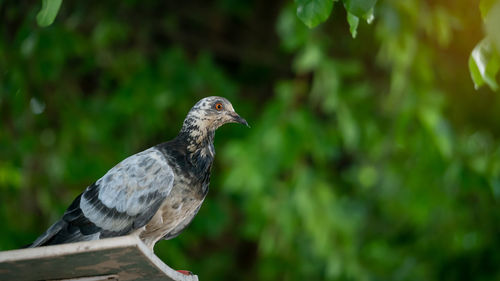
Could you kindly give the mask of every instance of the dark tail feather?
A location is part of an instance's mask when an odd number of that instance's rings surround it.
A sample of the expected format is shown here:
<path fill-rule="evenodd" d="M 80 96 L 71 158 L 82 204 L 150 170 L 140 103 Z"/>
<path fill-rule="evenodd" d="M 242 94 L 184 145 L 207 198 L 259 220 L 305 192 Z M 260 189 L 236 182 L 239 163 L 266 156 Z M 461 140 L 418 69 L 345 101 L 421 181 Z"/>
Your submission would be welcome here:
<path fill-rule="evenodd" d="M 52 245 L 75 242 L 94 240 L 99 239 L 101 229 L 89 221 L 84 215 L 79 207 L 81 195 L 81 193 L 73 202 L 60 220 L 55 223 L 43 234 L 39 237 L 31 244 L 25 246 L 25 248 L 30 248 L 42 246 Z"/>
<path fill-rule="evenodd" d="M 60 220 L 55 223 L 43 234 L 39 237 L 31 244 L 26 246 L 26 248 L 30 248 L 42 246 L 54 245 L 68 243 L 93 240 L 99 239 L 100 232 L 88 233 L 83 234 L 80 228 L 76 227 L 69 223 L 64 220 Z"/>
<path fill-rule="evenodd" d="M 62 231 L 67 225 L 66 221 L 60 220 L 59 220 L 50 227 L 45 233 L 40 236 L 31 244 L 27 245 L 22 248 L 30 248 L 48 245 L 54 244 L 50 242 L 54 240 L 55 237 L 56 239 L 59 233 L 60 235 Z"/>

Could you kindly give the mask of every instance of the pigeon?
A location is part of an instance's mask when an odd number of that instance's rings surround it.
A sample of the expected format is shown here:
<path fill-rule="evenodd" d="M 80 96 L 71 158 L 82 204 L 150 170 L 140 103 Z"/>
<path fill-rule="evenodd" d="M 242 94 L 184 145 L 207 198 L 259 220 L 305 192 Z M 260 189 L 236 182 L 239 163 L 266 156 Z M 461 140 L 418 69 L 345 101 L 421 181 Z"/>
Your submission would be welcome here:
<path fill-rule="evenodd" d="M 28 247 L 34 247 L 100 239 L 125 235 L 136 235 L 153 251 L 154 246 L 158 241 L 171 239 L 179 235 L 190 223 L 198 212 L 209 189 L 210 175 L 215 153 L 213 141 L 216 129 L 227 123 L 240 123 L 249 127 L 247 121 L 236 113 L 231 103 L 225 98 L 214 96 L 201 99 L 189 111 L 178 134 L 175 138 L 128 157 L 109 170 L 105 175 L 89 186 L 73 201 L 60 219 Z"/>

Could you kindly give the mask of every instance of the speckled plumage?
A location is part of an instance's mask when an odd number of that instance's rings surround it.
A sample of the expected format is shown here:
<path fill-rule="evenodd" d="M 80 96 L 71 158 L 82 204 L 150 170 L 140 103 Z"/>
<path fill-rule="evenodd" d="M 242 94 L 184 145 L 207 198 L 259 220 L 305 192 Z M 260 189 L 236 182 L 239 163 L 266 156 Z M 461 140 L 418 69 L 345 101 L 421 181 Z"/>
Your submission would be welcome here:
<path fill-rule="evenodd" d="M 75 199 L 61 219 L 53 225 L 29 246 L 32 247 L 98 239 L 130 234 L 137 235 L 152 249 L 158 240 L 174 238 L 187 227 L 199 210 L 209 188 L 211 166 L 215 155 L 213 141 L 215 130 L 226 123 L 239 123 L 247 125 L 246 121 L 237 114 L 228 100 L 220 97 L 207 97 L 197 102 L 189 112 L 177 137 L 172 140 L 155 146 L 125 159 L 110 170 Z"/>

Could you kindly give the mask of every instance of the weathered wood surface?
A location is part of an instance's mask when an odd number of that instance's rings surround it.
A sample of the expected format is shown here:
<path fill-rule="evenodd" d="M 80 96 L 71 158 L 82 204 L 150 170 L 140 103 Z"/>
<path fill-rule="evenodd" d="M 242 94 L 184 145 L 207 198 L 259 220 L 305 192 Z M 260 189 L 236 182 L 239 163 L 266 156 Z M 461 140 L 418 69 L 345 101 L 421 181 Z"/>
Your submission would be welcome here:
<path fill-rule="evenodd" d="M 56 280 L 89 277 L 97 277 L 93 280 L 104 280 L 97 278 L 109 276 L 112 281 L 117 276 L 119 280 L 137 280 L 188 281 L 198 281 L 197 275 L 186 276 L 170 268 L 157 257 L 137 238 L 133 236 L 125 236 L 115 238 L 42 247 L 15 250 L 0 252 L 0 280 Z"/>

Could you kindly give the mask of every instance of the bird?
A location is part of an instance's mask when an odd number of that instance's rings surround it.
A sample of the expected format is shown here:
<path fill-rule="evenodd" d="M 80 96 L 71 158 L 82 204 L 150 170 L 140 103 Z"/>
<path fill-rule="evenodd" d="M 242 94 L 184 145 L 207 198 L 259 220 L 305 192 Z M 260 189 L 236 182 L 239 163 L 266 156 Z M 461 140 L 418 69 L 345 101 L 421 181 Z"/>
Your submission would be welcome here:
<path fill-rule="evenodd" d="M 157 145 L 126 158 L 111 169 L 99 179 L 90 185 L 74 199 L 61 218 L 51 226 L 28 247 L 35 247 L 101 239 L 126 235 L 136 235 L 153 251 L 154 245 L 161 240 L 168 240 L 176 237 L 189 225 L 198 212 L 209 190 L 211 170 L 215 155 L 214 138 L 216 129 L 227 123 L 238 123 L 249 126 L 246 120 L 236 113 L 231 103 L 224 97 L 211 96 L 199 100 L 189 111 L 177 136 L 171 140 Z"/>

